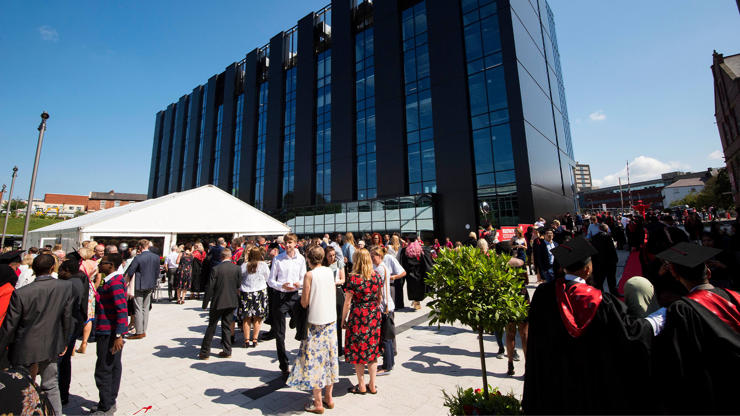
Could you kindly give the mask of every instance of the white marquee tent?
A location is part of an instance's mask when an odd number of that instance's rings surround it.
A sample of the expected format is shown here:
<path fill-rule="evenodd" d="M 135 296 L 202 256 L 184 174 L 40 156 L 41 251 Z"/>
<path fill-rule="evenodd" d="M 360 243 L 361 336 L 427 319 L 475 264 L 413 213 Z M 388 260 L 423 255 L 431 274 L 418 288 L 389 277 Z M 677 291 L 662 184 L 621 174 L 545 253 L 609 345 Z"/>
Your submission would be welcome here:
<path fill-rule="evenodd" d="M 176 240 L 178 234 L 231 234 L 235 236 L 248 235 L 280 235 L 290 232 L 290 227 L 213 185 L 206 185 L 190 190 L 166 195 L 158 198 L 132 204 L 102 210 L 67 220 L 29 232 L 29 246 L 41 247 L 46 244 L 61 243 L 66 251 L 78 247 L 82 241 L 92 239 L 97 236 L 114 237 L 163 237 L 165 255 Z"/>

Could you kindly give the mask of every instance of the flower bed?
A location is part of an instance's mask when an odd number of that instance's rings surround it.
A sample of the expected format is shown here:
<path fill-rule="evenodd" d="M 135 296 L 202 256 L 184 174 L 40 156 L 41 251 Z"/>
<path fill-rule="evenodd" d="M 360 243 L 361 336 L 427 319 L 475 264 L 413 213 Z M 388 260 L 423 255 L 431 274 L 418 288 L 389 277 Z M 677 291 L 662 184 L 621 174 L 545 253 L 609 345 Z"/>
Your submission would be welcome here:
<path fill-rule="evenodd" d="M 450 395 L 443 391 L 443 394 L 445 399 L 444 406 L 448 407 L 451 415 L 522 415 L 521 402 L 511 393 L 504 395 L 496 388 L 489 388 L 490 392 L 487 400 L 482 389 L 477 389 L 469 388 L 464 390 L 460 387 L 457 388 L 457 393 Z"/>

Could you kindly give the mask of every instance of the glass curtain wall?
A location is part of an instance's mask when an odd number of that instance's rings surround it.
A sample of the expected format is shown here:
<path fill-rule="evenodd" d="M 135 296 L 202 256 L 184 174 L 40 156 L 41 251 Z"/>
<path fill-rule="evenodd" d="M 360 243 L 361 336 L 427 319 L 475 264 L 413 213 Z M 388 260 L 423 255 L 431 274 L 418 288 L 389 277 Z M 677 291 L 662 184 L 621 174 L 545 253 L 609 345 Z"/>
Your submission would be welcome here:
<path fill-rule="evenodd" d="M 186 119 L 185 120 L 186 126 L 185 124 L 184 143 L 183 148 L 181 169 L 180 186 L 180 190 L 183 190 L 185 186 L 186 173 L 191 170 L 188 164 L 188 156 L 190 137 L 190 112 L 188 108 L 185 115 Z"/>
<path fill-rule="evenodd" d="M 237 107 L 234 133 L 233 168 L 231 184 L 232 184 L 231 191 L 232 195 L 238 196 L 241 158 L 242 128 L 242 123 L 244 104 L 244 94 L 242 93 L 236 98 L 236 109 Z"/>
<path fill-rule="evenodd" d="M 197 160 L 197 166 L 196 187 L 202 186 L 203 170 L 204 147 L 205 127 L 206 119 L 207 97 L 208 88 L 207 84 L 203 86 L 202 97 L 202 102 L 200 122 L 199 140 Z"/>
<path fill-rule="evenodd" d="M 175 125 L 172 130 L 172 156 L 170 160 L 170 171 L 168 176 L 170 180 L 169 192 L 179 192 L 182 188 L 182 175 L 178 172 L 174 172 L 175 166 L 179 166 L 182 172 L 183 155 L 188 142 L 187 135 L 176 137 L 174 136 L 177 131 L 177 127 L 183 122 L 183 116 L 185 119 L 185 123 L 187 123 L 188 117 L 188 103 L 186 99 L 180 107 L 178 102 L 177 111 L 175 114 Z M 176 154 L 175 150 L 179 148 L 180 152 Z M 179 161 L 179 164 L 175 164 L 175 161 Z"/>
<path fill-rule="evenodd" d="M 213 183 L 218 187 L 220 176 L 220 167 L 221 149 L 222 135 L 223 113 L 223 104 L 218 106 L 217 118 L 216 135 L 215 147 L 213 159 Z"/>
<path fill-rule="evenodd" d="M 331 50 L 329 49 L 319 54 L 317 58 L 316 86 L 317 90 L 316 97 L 316 172 L 316 204 L 323 204 L 331 201 Z"/>
<path fill-rule="evenodd" d="M 295 66 L 286 71 L 285 86 L 284 139 L 283 143 L 282 184 L 282 206 L 284 207 L 292 205 L 294 186 L 295 156 L 295 133 L 296 111 L 296 86 L 297 72 Z"/>
<path fill-rule="evenodd" d="M 355 34 L 355 67 L 356 135 L 357 183 L 357 200 L 371 199 L 377 197 L 376 152 L 375 103 L 374 74 L 374 49 L 373 28 L 369 28 Z"/>
<path fill-rule="evenodd" d="M 265 174 L 265 147 L 267 134 L 268 86 L 268 82 L 262 82 L 259 87 L 258 123 L 257 132 L 257 139 L 255 155 L 255 181 L 254 206 L 259 209 L 263 209 L 264 186 Z"/>
<path fill-rule="evenodd" d="M 405 96 L 406 110 L 406 134 L 408 165 L 408 185 L 410 194 L 429 193 L 436 192 L 436 173 L 431 93 L 430 86 L 430 75 L 425 0 L 402 11 L 402 28 Z"/>
<path fill-rule="evenodd" d="M 472 133 L 473 138 L 478 204 L 488 204 L 490 212 L 479 219 L 481 223 L 491 222 L 495 225 L 518 223 L 518 206 L 509 120 L 506 87 L 502 62 L 500 33 L 496 4 L 494 0 L 461 0 L 463 16 L 465 53 L 466 58 Z"/>

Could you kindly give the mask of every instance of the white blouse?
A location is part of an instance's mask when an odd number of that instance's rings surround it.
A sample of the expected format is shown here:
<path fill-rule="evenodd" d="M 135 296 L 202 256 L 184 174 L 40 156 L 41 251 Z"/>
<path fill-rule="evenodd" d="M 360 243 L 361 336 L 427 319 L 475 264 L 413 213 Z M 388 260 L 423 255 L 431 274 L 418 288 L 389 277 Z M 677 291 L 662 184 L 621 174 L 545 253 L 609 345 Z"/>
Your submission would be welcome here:
<path fill-rule="evenodd" d="M 241 266 L 242 279 L 240 289 L 241 292 L 251 292 L 263 290 L 267 288 L 267 279 L 270 273 L 270 269 L 264 261 L 259 261 L 255 273 L 247 273 L 247 262 L 244 262 Z"/>

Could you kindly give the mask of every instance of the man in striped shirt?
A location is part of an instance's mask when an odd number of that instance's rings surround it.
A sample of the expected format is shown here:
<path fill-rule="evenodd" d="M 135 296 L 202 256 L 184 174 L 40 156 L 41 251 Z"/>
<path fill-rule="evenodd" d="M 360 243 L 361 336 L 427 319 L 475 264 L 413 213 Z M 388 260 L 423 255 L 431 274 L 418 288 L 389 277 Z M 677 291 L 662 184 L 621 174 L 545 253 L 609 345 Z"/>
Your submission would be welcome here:
<path fill-rule="evenodd" d="M 118 270 L 122 262 L 121 254 L 109 254 L 102 259 L 99 265 L 100 272 L 104 277 L 104 282 L 98 289 L 99 298 L 96 307 L 96 332 L 97 360 L 94 374 L 99 393 L 100 400 L 93 414 L 101 414 L 114 413 L 122 372 L 121 358 L 123 345 L 123 336 L 127 331 L 127 321 L 128 315 L 125 286 L 123 276 Z"/>

